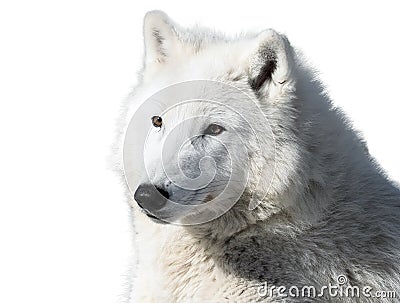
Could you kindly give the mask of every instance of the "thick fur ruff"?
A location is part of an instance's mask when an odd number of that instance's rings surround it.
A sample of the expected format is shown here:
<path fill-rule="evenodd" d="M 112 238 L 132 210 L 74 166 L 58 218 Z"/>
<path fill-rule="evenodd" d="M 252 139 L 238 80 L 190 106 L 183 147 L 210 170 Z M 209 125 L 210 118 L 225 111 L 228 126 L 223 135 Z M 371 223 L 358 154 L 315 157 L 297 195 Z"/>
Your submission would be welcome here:
<path fill-rule="evenodd" d="M 203 28 L 185 29 L 178 26 L 163 13 L 158 11 L 146 14 L 144 26 L 145 58 L 139 84 L 124 106 L 119 145 L 123 145 L 122 134 L 140 101 L 163 87 L 183 81 L 202 79 L 216 80 L 233 85 L 254 96 L 269 121 L 276 143 L 275 174 L 267 194 L 253 211 L 248 209 L 249 195 L 247 190 L 233 208 L 220 217 L 207 223 L 193 226 L 179 226 L 155 223 L 140 211 L 129 191 L 128 198 L 132 207 L 135 230 L 136 255 L 133 273 L 135 277 L 131 294 L 131 302 L 378 302 L 375 298 L 361 297 L 357 298 L 323 296 L 314 298 L 263 296 L 259 295 L 259 286 L 265 282 L 269 285 L 291 287 L 313 286 L 317 289 L 336 282 L 338 276 L 345 275 L 349 284 L 360 287 L 369 286 L 374 290 L 396 291 L 400 297 L 400 192 L 369 154 L 365 143 L 341 111 L 333 106 L 311 67 L 307 66 L 298 51 L 292 48 L 285 36 L 269 29 L 259 34 L 247 34 L 232 39 Z M 131 172 L 138 185 L 145 172 L 139 164 L 136 171 Z M 248 164 L 251 177 L 259 174 L 258 165 L 250 160 Z M 381 299 L 379 302 L 394 302 L 399 299 Z M 259 193 L 267 192 L 265 188 L 256 188 Z M 241 113 L 251 115 L 244 106 Z"/>

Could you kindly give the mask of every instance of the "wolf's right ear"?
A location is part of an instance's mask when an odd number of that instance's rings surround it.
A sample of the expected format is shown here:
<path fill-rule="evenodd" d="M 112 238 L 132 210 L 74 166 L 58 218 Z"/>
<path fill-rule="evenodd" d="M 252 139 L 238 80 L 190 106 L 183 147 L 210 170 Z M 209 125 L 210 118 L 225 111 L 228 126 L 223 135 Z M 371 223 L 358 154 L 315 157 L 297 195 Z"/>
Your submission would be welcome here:
<path fill-rule="evenodd" d="M 145 15 L 144 22 L 144 26 L 145 58 L 145 63 L 146 65 L 154 63 L 163 63 L 172 55 L 176 52 L 179 45 L 178 35 L 177 37 L 176 27 L 171 19 L 162 11 L 150 11 Z"/>

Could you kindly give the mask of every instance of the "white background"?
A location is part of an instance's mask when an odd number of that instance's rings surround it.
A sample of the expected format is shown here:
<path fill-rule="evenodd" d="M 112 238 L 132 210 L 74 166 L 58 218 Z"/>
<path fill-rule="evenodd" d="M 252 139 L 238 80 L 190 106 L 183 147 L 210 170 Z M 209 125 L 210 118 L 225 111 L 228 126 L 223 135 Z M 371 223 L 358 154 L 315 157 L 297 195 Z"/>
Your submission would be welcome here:
<path fill-rule="evenodd" d="M 378 1 L 373 3 L 306 1 L 244 1 L 240 4 L 212 0 L 190 1 L 146 1 L 145 5 L 134 1 L 93 1 L 88 0 L 40 1 L 2 1 L 0 5 L 0 179 L 0 302 L 120 302 L 131 248 L 128 208 L 124 201 L 118 179 L 108 170 L 106 161 L 114 135 L 114 127 L 120 104 L 135 83 L 136 72 L 141 65 L 142 48 L 142 18 L 147 10 L 162 9 L 184 26 L 197 22 L 229 33 L 272 27 L 287 34 L 293 45 L 300 47 L 321 72 L 321 76 L 336 104 L 343 108 L 366 137 L 371 151 L 393 179 L 400 181 L 398 132 L 400 101 L 398 94 L 400 62 L 400 54 L 398 9 L 393 2 Z"/>

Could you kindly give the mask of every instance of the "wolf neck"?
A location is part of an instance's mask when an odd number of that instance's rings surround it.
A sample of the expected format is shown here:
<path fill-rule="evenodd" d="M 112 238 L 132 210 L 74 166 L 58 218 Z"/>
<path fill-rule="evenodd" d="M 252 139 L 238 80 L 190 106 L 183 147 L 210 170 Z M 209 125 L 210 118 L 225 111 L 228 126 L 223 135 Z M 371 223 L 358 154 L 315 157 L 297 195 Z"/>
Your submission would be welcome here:
<path fill-rule="evenodd" d="M 379 172 L 372 162 L 366 145 L 353 128 L 342 112 L 334 107 L 324 91 L 323 87 L 314 77 L 311 71 L 307 67 L 298 66 L 296 72 L 295 99 L 289 101 L 290 103 L 273 105 L 280 107 L 277 111 L 282 114 L 275 118 L 274 124 L 279 126 L 274 129 L 280 139 L 277 144 L 280 155 L 289 155 L 287 159 L 278 159 L 278 174 L 274 184 L 275 192 L 270 198 L 289 214 L 293 224 L 300 225 L 311 225 L 327 215 L 327 211 L 331 205 L 346 198 L 342 194 L 352 192 L 363 178 L 367 185 L 372 175 L 382 178 Z M 283 139 L 281 128 L 285 129 Z"/>

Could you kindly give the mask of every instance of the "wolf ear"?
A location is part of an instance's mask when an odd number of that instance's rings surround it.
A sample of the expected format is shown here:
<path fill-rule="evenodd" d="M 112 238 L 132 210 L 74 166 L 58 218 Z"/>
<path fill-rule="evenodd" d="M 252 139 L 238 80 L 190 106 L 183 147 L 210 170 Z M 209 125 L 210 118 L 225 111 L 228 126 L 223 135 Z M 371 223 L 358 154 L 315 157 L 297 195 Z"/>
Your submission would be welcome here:
<path fill-rule="evenodd" d="M 159 63 L 165 62 L 169 56 L 173 55 L 176 51 L 179 44 L 178 37 L 176 31 L 176 27 L 171 19 L 162 11 L 150 11 L 145 15 L 144 22 L 144 26 L 145 58 L 146 65 L 156 62 Z"/>
<path fill-rule="evenodd" d="M 260 33 L 255 39 L 255 49 L 250 57 L 249 68 L 249 83 L 251 87 L 258 95 L 267 94 L 272 97 L 290 78 L 293 56 L 293 51 L 286 37 L 279 34 L 273 30 L 267 30 Z"/>

